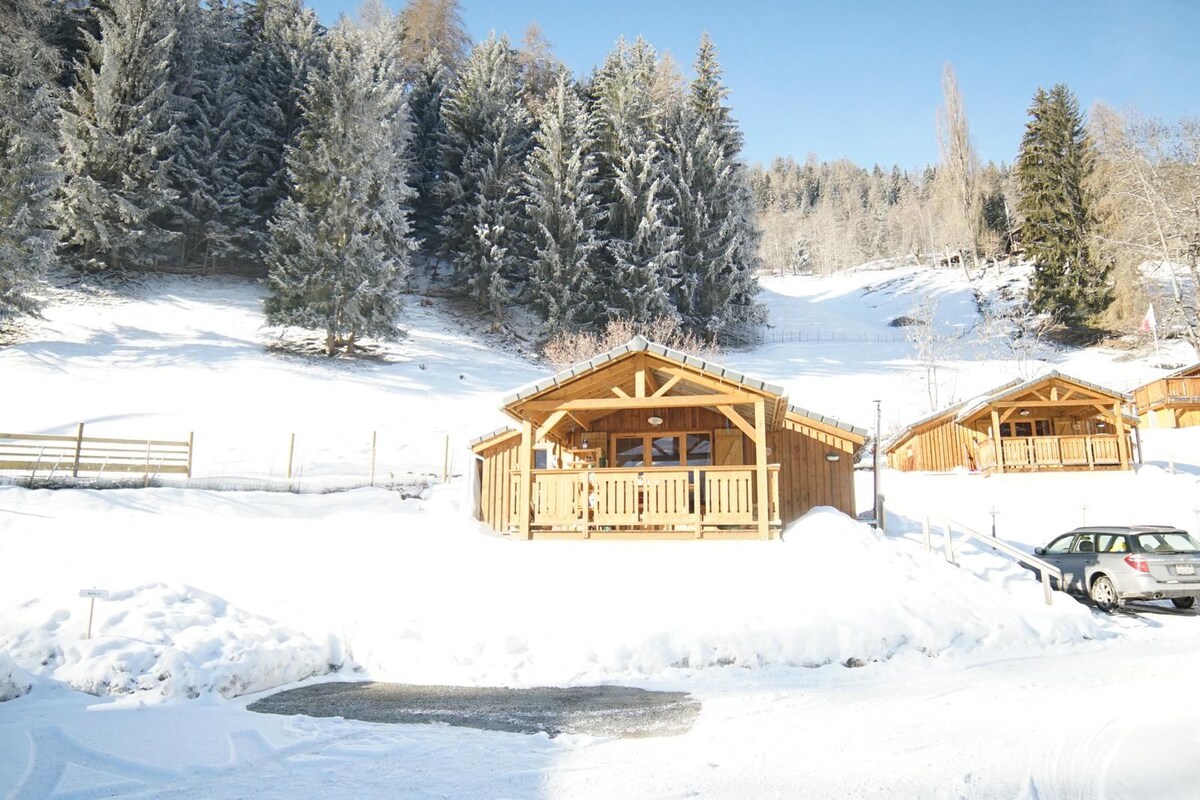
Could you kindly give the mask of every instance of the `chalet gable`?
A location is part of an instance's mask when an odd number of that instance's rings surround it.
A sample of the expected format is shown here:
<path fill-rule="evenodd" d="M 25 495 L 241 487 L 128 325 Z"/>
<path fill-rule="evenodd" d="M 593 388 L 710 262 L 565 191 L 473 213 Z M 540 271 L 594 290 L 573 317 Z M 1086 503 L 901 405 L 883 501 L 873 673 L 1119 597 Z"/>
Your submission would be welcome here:
<path fill-rule="evenodd" d="M 683 408 L 703 406 L 715 409 L 746 434 L 754 437 L 756 406 L 762 403 L 766 430 L 778 430 L 788 417 L 861 446 L 867 433 L 863 430 L 789 404 L 783 388 L 639 337 L 515 392 L 504 399 L 503 410 L 517 421 L 533 423 L 539 438 L 555 439 L 557 426 L 568 421 L 582 430 L 590 429 L 598 419 L 620 411 Z"/>

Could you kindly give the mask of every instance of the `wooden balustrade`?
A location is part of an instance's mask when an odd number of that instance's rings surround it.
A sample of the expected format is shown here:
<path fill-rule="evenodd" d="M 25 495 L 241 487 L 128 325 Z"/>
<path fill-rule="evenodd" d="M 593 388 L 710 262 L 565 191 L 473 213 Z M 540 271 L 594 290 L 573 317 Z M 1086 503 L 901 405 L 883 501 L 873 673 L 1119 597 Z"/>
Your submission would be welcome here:
<path fill-rule="evenodd" d="M 695 467 L 570 469 L 566 470 L 532 470 L 531 525 L 534 529 L 588 531 L 655 528 L 699 532 L 706 528 L 733 527 L 756 528 L 759 507 L 753 466 L 723 467 Z M 768 496 L 765 510 L 773 527 L 779 525 L 779 465 L 768 465 Z M 513 476 L 512 497 L 518 497 L 520 473 Z M 513 525 L 518 519 L 517 504 L 514 500 Z"/>
<path fill-rule="evenodd" d="M 1113 434 L 1101 435 L 1044 436 L 1026 437 L 1007 437 L 1000 440 L 1003 469 L 1023 470 L 1051 468 L 1084 469 L 1117 466 L 1121 464 L 1119 436 Z M 978 443 L 977 458 L 979 468 L 986 471 L 998 470 L 1000 466 L 996 461 L 996 444 L 994 440 L 988 439 Z M 1125 435 L 1127 452 L 1131 452 L 1130 436 Z"/>

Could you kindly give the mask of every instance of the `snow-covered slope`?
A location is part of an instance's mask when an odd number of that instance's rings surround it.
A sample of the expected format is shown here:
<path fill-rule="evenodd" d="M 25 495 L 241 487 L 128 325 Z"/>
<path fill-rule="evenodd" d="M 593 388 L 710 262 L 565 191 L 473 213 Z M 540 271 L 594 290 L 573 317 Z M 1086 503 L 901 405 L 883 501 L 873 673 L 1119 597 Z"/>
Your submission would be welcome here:
<path fill-rule="evenodd" d="M 830 511 L 816 511 L 787 530 L 783 542 L 510 542 L 470 520 L 464 483 L 435 486 L 418 499 L 370 487 L 330 494 L 214 491 L 194 488 L 29 490 L 11 481 L 0 487 L 0 699 L 0 752 L 25 755 L 0 761 L 0 796 L 49 797 L 56 791 L 92 796 L 121 775 L 126 789 L 170 796 L 393 796 L 398 792 L 477 796 L 754 796 L 920 794 L 989 797 L 1122 793 L 1135 766 L 1111 754 L 1056 771 L 1037 750 L 1070 756 L 1059 737 L 1080 732 L 1062 722 L 1085 698 L 1059 684 L 1074 670 L 1100 686 L 1123 670 L 1200 669 L 1194 614 L 1105 618 L 1062 596 L 1048 608 L 1031 574 L 979 547 L 960 550 L 961 569 L 919 545 L 922 519 L 948 517 L 985 531 L 996 509 L 999 535 L 1029 548 L 1083 519 L 1196 525 L 1200 443 L 1188 432 L 1154 431 L 1144 436 L 1148 466 L 1127 475 L 1057 476 L 882 475 L 892 527 L 886 537 Z M 278 352 L 258 313 L 262 288 L 249 281 L 152 277 L 132 292 L 62 287 L 20 343 L 0 348 L 0 376 L 7 391 L 0 429 L 69 434 L 81 420 L 92 435 L 174 438 L 195 431 L 197 485 L 249 486 L 284 475 L 290 435 L 296 433 L 293 488 L 364 482 L 374 432 L 378 475 L 440 474 L 448 438 L 453 474 L 467 465 L 466 441 L 503 423 L 499 398 L 549 370 L 464 332 L 451 305 L 412 303 L 407 340 L 375 347 L 376 357 L 350 363 Z M 762 347 L 722 355 L 725 364 L 788 387 L 793 402 L 870 428 L 876 399 L 883 400 L 884 432 L 930 409 L 926 367 L 890 321 L 938 298 L 939 400 L 949 403 L 1030 369 L 992 345 L 980 326 L 976 299 L 1021 276 L 997 272 L 972 286 L 959 271 L 863 270 L 831 278 L 770 278 L 763 283 L 774 326 Z M 325 672 L 340 664 L 342 676 L 444 683 L 523 685 L 613 682 L 688 689 L 706 704 L 695 730 L 673 741 L 515 740 L 478 732 L 391 730 L 338 721 L 263 719 L 222 698 Z M 1122 389 L 1162 373 L 1147 355 L 1040 348 L 1030 354 L 1067 373 Z M 1162 711 L 1155 717 L 1173 743 L 1167 761 L 1189 747 L 1187 721 Z M 114 593 L 98 603 L 93 640 L 81 641 L 89 606 L 78 590 L 97 585 Z M 1059 725 L 1030 731 L 1020 693 L 1032 693 Z M 65 687 L 130 696 L 81 700 Z M 1110 722 L 1121 730 L 1142 730 L 1118 709 Z M 870 474 L 861 474 L 859 506 L 870 504 Z M 1013 746 L 998 756 L 987 745 L 997 735 Z M 360 782 L 366 763 L 379 782 Z M 169 730 L 188 735 L 164 745 Z"/>

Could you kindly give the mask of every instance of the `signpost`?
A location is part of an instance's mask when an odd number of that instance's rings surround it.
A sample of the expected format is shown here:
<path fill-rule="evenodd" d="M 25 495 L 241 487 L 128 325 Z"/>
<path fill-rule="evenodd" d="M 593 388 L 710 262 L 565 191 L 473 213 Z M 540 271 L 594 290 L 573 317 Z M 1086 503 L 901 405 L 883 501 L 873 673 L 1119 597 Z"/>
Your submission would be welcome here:
<path fill-rule="evenodd" d="M 90 599 L 89 619 L 86 639 L 90 639 L 91 635 L 94 612 L 94 608 L 96 599 L 106 600 L 109 596 L 108 590 L 98 589 L 93 588 L 91 589 L 80 589 L 80 597 Z"/>

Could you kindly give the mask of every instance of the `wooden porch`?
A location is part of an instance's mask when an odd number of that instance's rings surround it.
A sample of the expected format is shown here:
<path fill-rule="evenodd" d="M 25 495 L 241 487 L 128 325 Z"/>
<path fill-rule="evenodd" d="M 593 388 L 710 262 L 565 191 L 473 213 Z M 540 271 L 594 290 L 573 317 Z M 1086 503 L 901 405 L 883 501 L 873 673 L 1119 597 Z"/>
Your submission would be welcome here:
<path fill-rule="evenodd" d="M 978 465 L 980 470 L 989 473 L 1000 470 L 1013 471 L 1123 469 L 1122 452 L 1131 452 L 1132 444 L 1128 434 L 1124 434 L 1124 448 L 1118 435 L 1094 435 L 1040 436 L 1003 438 L 999 440 L 1001 445 L 1000 460 L 996 456 L 996 442 L 990 438 L 978 443 Z"/>
<path fill-rule="evenodd" d="M 758 495 L 753 467 L 705 466 L 689 468 L 614 468 L 533 470 L 532 475 L 530 532 L 539 538 L 643 538 L 650 532 L 657 538 L 758 538 L 761 534 Z M 766 523 L 772 536 L 777 536 L 781 523 L 779 508 L 779 465 L 768 465 Z M 508 522 L 511 533 L 520 533 L 519 513 Z M 513 473 L 513 491 L 520 491 L 520 472 Z"/>

